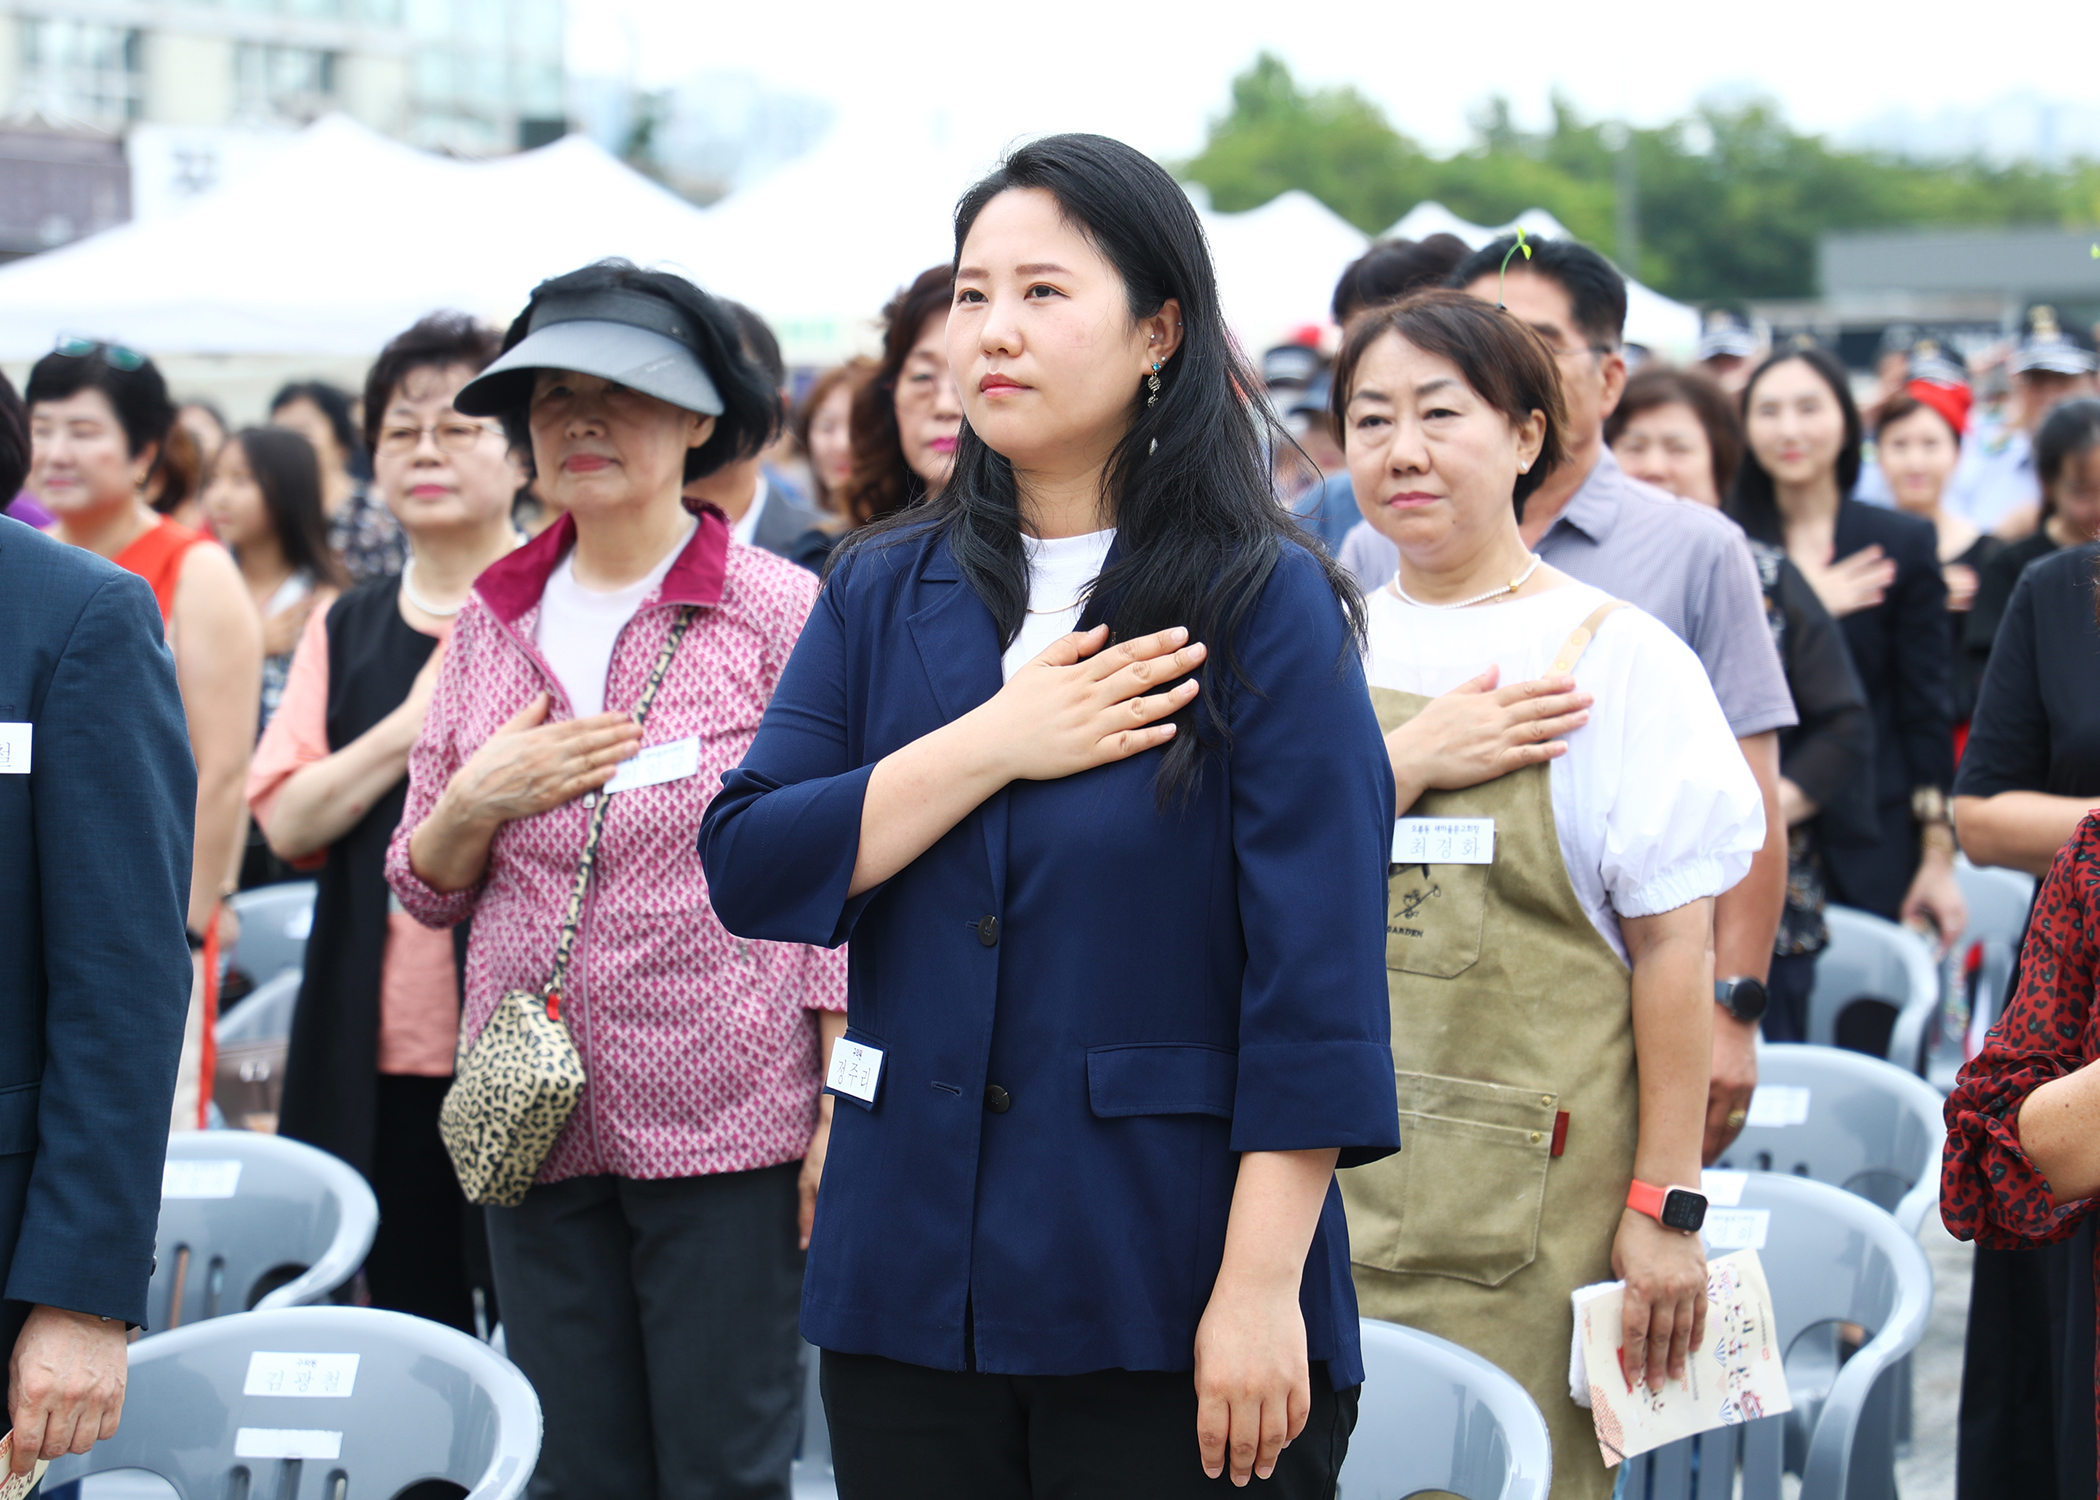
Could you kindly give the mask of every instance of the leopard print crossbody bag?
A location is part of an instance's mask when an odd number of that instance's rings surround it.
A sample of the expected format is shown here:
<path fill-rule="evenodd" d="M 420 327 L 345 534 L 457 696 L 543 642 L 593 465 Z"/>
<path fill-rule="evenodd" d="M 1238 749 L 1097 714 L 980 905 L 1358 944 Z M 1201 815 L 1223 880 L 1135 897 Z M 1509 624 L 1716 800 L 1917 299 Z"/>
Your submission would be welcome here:
<path fill-rule="evenodd" d="M 506 1207 L 520 1204 L 579 1102 L 586 1082 L 583 1062 L 561 1013 L 561 1004 L 598 847 L 612 796 L 597 795 L 557 943 L 549 979 L 538 991 L 507 991 L 470 1047 L 462 1030 L 454 1080 L 442 1103 L 438 1129 L 466 1198 L 472 1203 Z M 692 610 L 684 609 L 674 623 L 638 701 L 634 715 L 637 725 L 643 724 L 666 671 L 691 622 Z"/>

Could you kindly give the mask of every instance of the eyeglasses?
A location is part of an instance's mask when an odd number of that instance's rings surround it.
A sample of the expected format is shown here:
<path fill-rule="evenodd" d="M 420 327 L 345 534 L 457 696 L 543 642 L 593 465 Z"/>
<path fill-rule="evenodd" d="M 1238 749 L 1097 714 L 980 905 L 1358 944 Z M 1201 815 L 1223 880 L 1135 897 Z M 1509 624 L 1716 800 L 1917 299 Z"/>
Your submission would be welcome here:
<path fill-rule="evenodd" d="M 497 433 L 497 429 L 481 423 L 456 418 L 437 423 L 429 427 L 391 426 L 383 428 L 378 437 L 377 452 L 397 457 L 407 456 L 418 450 L 426 433 L 430 434 L 440 452 L 457 455 L 471 451 L 483 437 Z"/>
<path fill-rule="evenodd" d="M 147 363 L 147 356 L 124 346 L 104 341 L 74 336 L 62 336 L 54 346 L 54 352 L 65 357 L 82 358 L 98 356 L 111 367 L 126 373 L 136 372 Z"/>

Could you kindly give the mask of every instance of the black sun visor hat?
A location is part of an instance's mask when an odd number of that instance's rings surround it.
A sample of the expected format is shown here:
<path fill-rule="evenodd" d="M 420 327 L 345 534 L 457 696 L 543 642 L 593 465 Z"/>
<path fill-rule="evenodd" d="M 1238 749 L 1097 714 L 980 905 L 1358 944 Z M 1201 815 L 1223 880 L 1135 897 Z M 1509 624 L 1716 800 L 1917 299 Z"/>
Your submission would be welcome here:
<path fill-rule="evenodd" d="M 720 415 L 725 407 L 713 380 L 686 341 L 690 334 L 687 317 L 669 303 L 646 293 L 624 288 L 545 296 L 533 305 L 526 336 L 456 394 L 453 409 L 470 416 L 496 416 L 528 406 L 535 372 L 549 368 L 594 375 L 700 415 Z"/>

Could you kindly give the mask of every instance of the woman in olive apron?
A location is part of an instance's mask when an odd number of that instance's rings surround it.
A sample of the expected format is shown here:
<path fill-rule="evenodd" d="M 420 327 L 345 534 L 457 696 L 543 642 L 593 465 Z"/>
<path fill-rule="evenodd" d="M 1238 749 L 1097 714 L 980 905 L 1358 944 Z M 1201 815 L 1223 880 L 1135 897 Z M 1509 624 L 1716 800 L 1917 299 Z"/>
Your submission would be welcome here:
<path fill-rule="evenodd" d="M 1361 509 L 1401 549 L 1400 577 L 1371 595 L 1366 674 L 1394 755 L 1400 805 L 1389 890 L 1387 961 L 1403 1152 L 1341 1176 L 1362 1312 L 1436 1333 L 1485 1355 L 1521 1381 L 1545 1414 L 1554 1441 L 1554 1500 L 1611 1493 L 1589 1414 L 1567 1391 L 1574 1288 L 1625 1277 L 1627 1368 L 1655 1383 L 1679 1373 L 1704 1320 L 1704 1260 L 1697 1235 L 1683 1228 L 1694 1200 L 1657 1201 L 1675 1187 L 1696 1194 L 1710 1049 L 1712 898 L 1741 878 L 1763 838 L 1762 804 L 1696 656 L 1659 622 L 1553 570 L 1529 552 L 1517 523 L 1522 500 L 1560 457 L 1561 398 L 1553 354 L 1509 314 L 1457 293 L 1427 292 L 1355 324 L 1336 367 L 1335 393 Z M 1505 681 L 1572 677 L 1596 705 L 1558 756 L 1463 789 L 1441 790 L 1408 748 L 1431 701 L 1492 665 Z"/>

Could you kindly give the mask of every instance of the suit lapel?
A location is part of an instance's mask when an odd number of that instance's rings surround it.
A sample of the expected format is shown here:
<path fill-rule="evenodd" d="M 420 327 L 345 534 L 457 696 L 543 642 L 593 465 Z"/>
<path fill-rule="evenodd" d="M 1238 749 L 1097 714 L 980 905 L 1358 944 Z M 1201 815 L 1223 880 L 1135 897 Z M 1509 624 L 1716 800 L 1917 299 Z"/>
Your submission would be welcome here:
<path fill-rule="evenodd" d="M 1003 685 L 996 623 L 956 566 L 944 533 L 934 543 L 921 570 L 918 597 L 924 603 L 906 621 L 944 721 L 952 722 L 990 699 Z M 1008 793 L 1004 788 L 976 810 L 983 832 L 995 905 L 1003 907 L 1008 825 Z"/>

